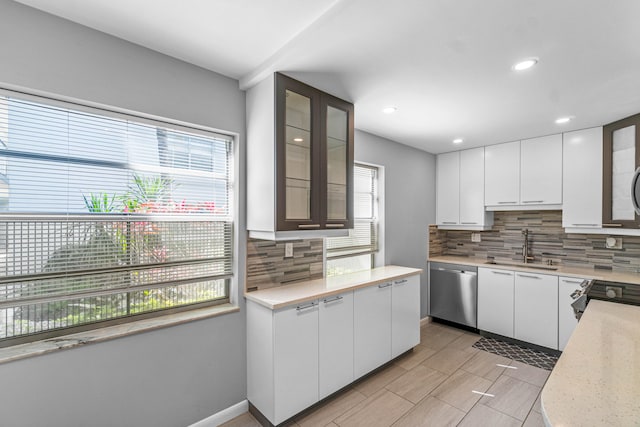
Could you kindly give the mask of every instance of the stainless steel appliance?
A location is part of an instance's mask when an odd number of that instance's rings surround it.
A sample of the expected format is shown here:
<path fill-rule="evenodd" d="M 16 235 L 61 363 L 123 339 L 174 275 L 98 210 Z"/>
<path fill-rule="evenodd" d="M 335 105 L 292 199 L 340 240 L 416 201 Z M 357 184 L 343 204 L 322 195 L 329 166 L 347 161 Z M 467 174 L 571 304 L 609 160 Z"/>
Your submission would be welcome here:
<path fill-rule="evenodd" d="M 598 280 L 585 280 L 580 284 L 580 288 L 573 292 L 570 296 L 574 299 L 572 306 L 577 319 L 581 317 L 591 299 L 601 300 L 634 305 L 640 305 L 640 284 L 635 284 Z"/>
<path fill-rule="evenodd" d="M 429 297 L 430 315 L 433 317 L 476 328 L 477 324 L 477 267 L 454 264 L 430 262 L 430 288 Z"/>

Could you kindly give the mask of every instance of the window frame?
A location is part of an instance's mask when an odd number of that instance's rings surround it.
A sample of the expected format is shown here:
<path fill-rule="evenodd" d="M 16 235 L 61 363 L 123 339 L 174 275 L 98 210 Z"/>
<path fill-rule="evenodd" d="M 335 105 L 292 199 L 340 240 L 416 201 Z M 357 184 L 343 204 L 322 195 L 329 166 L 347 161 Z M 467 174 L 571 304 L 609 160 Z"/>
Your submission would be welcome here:
<path fill-rule="evenodd" d="M 230 144 L 227 180 L 228 190 L 228 201 L 231 243 L 230 248 L 230 257 L 231 273 L 219 278 L 225 281 L 225 297 L 217 299 L 187 304 L 180 306 L 121 316 L 111 319 L 92 322 L 0 339 L 0 348 L 86 331 L 152 318 L 156 318 L 182 312 L 228 304 L 237 304 L 238 259 L 239 217 L 238 173 L 239 151 L 239 134 L 186 122 L 101 104 L 27 89 L 2 86 L 0 84 L 0 97 L 11 97 L 48 106 L 120 120 L 129 121 L 148 126 L 157 127 L 209 138 L 223 138 L 228 140 Z M 96 220 L 100 215 L 67 213 L 57 216 L 68 218 L 83 216 Z M 18 219 L 24 215 L 8 213 L 5 218 L 14 217 Z M 136 216 L 129 221 L 139 220 L 141 217 Z M 136 292 L 135 288 L 129 292 Z"/>

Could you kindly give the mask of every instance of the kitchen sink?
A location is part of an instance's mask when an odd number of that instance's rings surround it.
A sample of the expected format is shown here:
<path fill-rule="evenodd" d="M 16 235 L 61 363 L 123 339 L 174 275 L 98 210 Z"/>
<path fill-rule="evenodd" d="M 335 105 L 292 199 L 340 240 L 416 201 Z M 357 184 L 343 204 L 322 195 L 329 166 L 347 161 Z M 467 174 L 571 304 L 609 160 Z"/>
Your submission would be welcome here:
<path fill-rule="evenodd" d="M 485 264 L 502 266 L 522 268 L 530 268 L 535 269 L 553 271 L 555 271 L 559 268 L 552 266 L 539 264 L 521 263 L 508 263 L 504 262 L 486 261 Z"/>

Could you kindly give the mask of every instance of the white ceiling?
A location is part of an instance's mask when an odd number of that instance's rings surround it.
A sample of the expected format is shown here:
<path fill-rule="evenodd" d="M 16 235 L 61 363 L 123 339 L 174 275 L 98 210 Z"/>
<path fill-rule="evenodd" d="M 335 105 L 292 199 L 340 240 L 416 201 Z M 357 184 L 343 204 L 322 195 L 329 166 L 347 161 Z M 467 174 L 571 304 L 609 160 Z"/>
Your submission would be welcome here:
<path fill-rule="evenodd" d="M 640 112 L 640 2 L 636 0 L 547 0 L 525 1 L 501 0 L 126 0 L 19 0 L 20 2 L 237 79 L 244 90 L 274 71 L 280 71 L 355 103 L 357 128 L 434 153 L 509 141 L 600 125 Z M 517 60 L 532 56 L 541 58 L 537 66 L 519 74 L 510 69 Z M 569 124 L 557 125 L 553 120 L 561 116 L 576 116 Z M 391 104 L 399 108 L 395 114 L 383 115 L 382 108 Z M 455 146 L 450 141 L 459 136 L 465 143 Z"/>

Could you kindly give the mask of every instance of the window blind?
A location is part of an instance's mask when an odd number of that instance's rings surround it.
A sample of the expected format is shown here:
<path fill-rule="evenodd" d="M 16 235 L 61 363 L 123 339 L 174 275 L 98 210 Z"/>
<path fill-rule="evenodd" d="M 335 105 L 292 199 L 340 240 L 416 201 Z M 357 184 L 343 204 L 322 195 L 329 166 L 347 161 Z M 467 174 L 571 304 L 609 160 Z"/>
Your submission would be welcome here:
<path fill-rule="evenodd" d="M 76 326 L 199 303 L 228 301 L 229 278 L 232 274 L 233 233 L 232 212 L 232 137 L 196 130 L 187 132 L 162 123 L 151 123 L 108 116 L 99 110 L 65 108 L 15 97 L 0 97 L 0 340 L 53 331 Z"/>
<path fill-rule="evenodd" d="M 327 260 L 371 254 L 378 251 L 378 229 L 377 206 L 378 199 L 377 186 L 377 168 L 367 165 L 355 164 L 354 169 L 354 228 L 350 231 L 348 236 L 327 238 L 326 242 Z"/>

